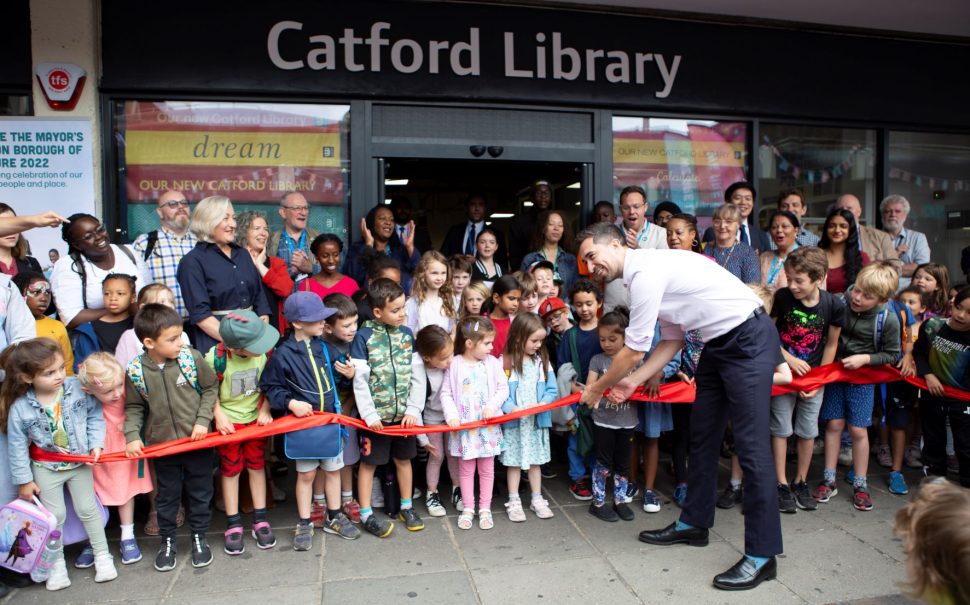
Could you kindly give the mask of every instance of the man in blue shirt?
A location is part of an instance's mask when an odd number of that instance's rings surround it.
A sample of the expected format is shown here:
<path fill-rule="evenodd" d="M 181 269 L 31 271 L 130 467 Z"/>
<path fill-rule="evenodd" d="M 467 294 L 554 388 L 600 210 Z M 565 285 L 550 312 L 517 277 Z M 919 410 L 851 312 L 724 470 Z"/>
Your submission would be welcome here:
<path fill-rule="evenodd" d="M 905 228 L 905 223 L 911 208 L 907 199 L 901 195 L 894 194 L 886 197 L 880 204 L 880 213 L 882 217 L 882 227 L 892 239 L 893 246 L 902 265 L 898 291 L 902 290 L 910 285 L 912 276 L 918 266 L 930 261 L 931 254 L 926 237 L 923 233 Z"/>
<path fill-rule="evenodd" d="M 311 252 L 312 241 L 319 234 L 315 231 L 307 228 L 310 206 L 303 194 L 291 191 L 284 194 L 281 198 L 279 213 L 283 221 L 283 227 L 271 234 L 266 250 L 268 254 L 279 257 L 288 265 L 290 274 L 294 281 L 319 271 L 319 267 Z"/>

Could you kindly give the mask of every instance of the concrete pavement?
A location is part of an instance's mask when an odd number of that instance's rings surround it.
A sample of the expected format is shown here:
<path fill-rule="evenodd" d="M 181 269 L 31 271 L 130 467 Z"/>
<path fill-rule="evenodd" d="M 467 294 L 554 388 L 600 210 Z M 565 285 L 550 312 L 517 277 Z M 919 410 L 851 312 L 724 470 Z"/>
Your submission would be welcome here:
<path fill-rule="evenodd" d="M 637 541 L 639 530 L 664 526 L 677 518 L 680 509 L 668 500 L 673 490 L 661 469 L 658 486 L 664 497 L 663 509 L 657 514 L 644 514 L 637 499 L 634 522 L 604 523 L 587 513 L 588 503 L 577 502 L 568 492 L 562 467 L 559 478 L 544 481 L 544 490 L 556 517 L 542 521 L 527 510 L 528 522 L 513 524 L 505 517 L 502 496 L 494 498 L 495 529 L 459 531 L 451 504 L 447 518 L 430 518 L 421 503 L 415 502 L 427 525 L 422 532 L 408 533 L 399 522 L 390 538 L 381 540 L 367 534 L 353 542 L 317 531 L 311 552 L 294 552 L 291 547 L 295 508 L 292 502 L 292 471 L 288 489 L 290 500 L 269 513 L 279 541 L 273 550 L 260 551 L 248 535 L 245 554 L 231 558 L 222 552 L 223 513 L 215 512 L 209 539 L 215 559 L 210 567 L 195 570 L 189 563 L 187 527 L 179 531 L 179 567 L 165 574 L 151 568 L 159 539 L 138 535 L 145 559 L 131 567 L 118 564 L 119 578 L 106 584 L 94 584 L 94 571 L 69 568 L 73 586 L 53 594 L 40 585 L 12 592 L 2 603 L 57 603 L 219 604 L 278 603 L 460 603 L 503 604 L 512 601 L 558 603 L 730 603 L 815 604 L 858 601 L 859 605 L 910 603 L 899 595 L 904 574 L 904 555 L 891 530 L 895 512 L 908 498 L 891 495 L 885 487 L 886 472 L 873 462 L 871 481 L 875 510 L 857 512 L 850 503 L 851 488 L 840 478 L 839 495 L 816 511 L 782 516 L 786 552 L 779 560 L 779 577 L 751 592 L 727 593 L 712 588 L 711 578 L 737 561 L 743 549 L 743 517 L 739 509 L 718 512 L 708 548 L 654 547 Z M 112 549 L 117 554 L 118 529 L 109 529 Z M 911 488 L 918 483 L 918 474 L 908 471 Z M 727 467 L 723 464 L 721 485 L 727 483 Z M 821 476 L 816 457 L 812 477 Z M 77 548 L 67 548 L 70 562 Z"/>

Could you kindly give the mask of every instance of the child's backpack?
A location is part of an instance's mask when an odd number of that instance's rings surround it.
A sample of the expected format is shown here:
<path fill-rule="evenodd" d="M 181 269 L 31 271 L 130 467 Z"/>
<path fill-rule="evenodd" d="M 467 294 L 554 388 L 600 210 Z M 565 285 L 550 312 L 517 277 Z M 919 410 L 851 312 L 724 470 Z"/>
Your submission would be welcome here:
<path fill-rule="evenodd" d="M 201 394 L 202 390 L 198 378 L 198 372 L 196 364 L 191 348 L 183 346 L 180 350 L 176 359 L 177 364 L 181 373 L 197 392 Z M 141 361 L 141 355 L 134 358 L 127 366 L 126 372 L 133 385 L 143 398 L 147 399 L 148 391 L 144 378 L 143 365 Z M 222 372 L 226 369 L 223 361 Z"/>
<path fill-rule="evenodd" d="M 874 343 L 875 351 L 878 352 L 882 351 L 884 326 L 887 319 L 891 311 L 888 305 L 878 313 L 875 319 L 874 334 Z M 898 353 L 893 363 L 894 364 L 898 362 L 901 357 L 901 353 Z M 902 326 L 900 332 L 902 335 Z"/>
<path fill-rule="evenodd" d="M 50 534 L 58 525 L 55 516 L 43 506 L 37 498 L 33 497 L 32 502 L 18 498 L 0 508 L 0 565 L 19 573 L 28 573 L 33 569 L 43 553 Z"/>

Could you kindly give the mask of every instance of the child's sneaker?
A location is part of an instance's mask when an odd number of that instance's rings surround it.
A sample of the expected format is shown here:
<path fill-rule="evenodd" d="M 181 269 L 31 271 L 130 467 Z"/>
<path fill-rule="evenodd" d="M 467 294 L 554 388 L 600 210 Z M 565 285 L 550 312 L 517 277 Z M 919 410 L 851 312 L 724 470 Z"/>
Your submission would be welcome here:
<path fill-rule="evenodd" d="M 525 522 L 527 519 L 522 506 L 521 500 L 517 498 L 514 500 L 509 500 L 505 505 L 510 522 Z"/>
<path fill-rule="evenodd" d="M 531 499 L 530 509 L 535 513 L 538 518 L 543 519 L 553 518 L 554 514 L 549 507 L 548 501 L 540 497 Z"/>
<path fill-rule="evenodd" d="M 838 494 L 838 490 L 835 481 L 828 482 L 822 481 L 816 488 L 813 493 L 813 497 L 817 502 L 824 503 L 829 502 L 830 499 Z"/>
<path fill-rule="evenodd" d="M 952 474 L 958 474 L 960 469 L 959 468 L 959 462 L 955 454 L 947 454 L 946 461 L 947 471 Z"/>
<path fill-rule="evenodd" d="M 95 557 L 91 543 L 87 541 L 73 563 L 76 569 L 86 569 L 92 567 L 95 561 Z"/>
<path fill-rule="evenodd" d="M 361 534 L 360 530 L 352 524 L 350 520 L 341 512 L 339 512 L 323 526 L 323 531 L 327 533 L 333 534 L 345 539 L 350 540 L 358 539 Z"/>
<path fill-rule="evenodd" d="M 96 571 L 95 582 L 99 583 L 111 581 L 118 577 L 118 573 L 114 565 L 112 555 L 106 552 L 95 555 L 94 564 Z"/>
<path fill-rule="evenodd" d="M 589 513 L 599 519 L 608 522 L 615 522 L 619 520 L 619 517 L 615 511 L 604 503 L 598 505 L 594 502 L 592 502 L 589 507 Z"/>
<path fill-rule="evenodd" d="M 192 534 L 192 543 L 191 562 L 193 567 L 198 568 L 205 567 L 212 563 L 213 557 L 211 550 L 208 544 L 204 533 L 197 532 Z"/>
<path fill-rule="evenodd" d="M 352 523 L 360 524 L 361 520 L 360 515 L 360 504 L 354 499 L 343 503 L 340 510 L 345 514 Z"/>
<path fill-rule="evenodd" d="M 177 551 L 176 549 L 175 536 L 169 537 L 162 537 L 160 547 L 154 562 L 154 568 L 158 571 L 163 572 L 170 571 L 175 568 Z"/>
<path fill-rule="evenodd" d="M 240 526 L 236 526 L 228 529 L 224 534 L 224 552 L 231 556 L 239 555 L 245 553 L 244 540 L 244 529 Z"/>
<path fill-rule="evenodd" d="M 62 558 L 53 563 L 48 579 L 46 581 L 46 589 L 50 591 L 57 591 L 69 587 L 71 583 L 68 573 L 65 560 Z"/>
<path fill-rule="evenodd" d="M 132 539 L 121 540 L 120 547 L 121 559 L 122 565 L 128 565 L 136 563 L 142 560 L 142 554 L 136 539 Z"/>
<path fill-rule="evenodd" d="M 425 525 L 418 514 L 412 507 L 408 509 L 402 509 L 398 514 L 398 519 L 404 524 L 406 529 L 413 532 L 424 530 Z"/>
<path fill-rule="evenodd" d="M 743 500 L 743 486 L 741 485 L 735 487 L 729 484 L 722 493 L 716 503 L 716 507 L 723 509 L 730 509 Z"/>
<path fill-rule="evenodd" d="M 675 486 L 673 498 L 675 503 L 679 506 L 683 507 L 685 501 L 687 496 L 688 487 L 688 483 L 679 483 Z"/>
<path fill-rule="evenodd" d="M 433 517 L 441 517 L 447 514 L 445 507 L 441 503 L 438 491 L 429 491 L 426 498 L 426 507 L 429 515 Z"/>
<path fill-rule="evenodd" d="M 540 471 L 542 479 L 553 479 L 557 477 L 557 473 L 554 469 L 551 462 L 540 466 Z"/>
<path fill-rule="evenodd" d="M 309 551 L 312 547 L 313 542 L 314 528 L 312 523 L 308 524 L 298 523 L 294 531 L 293 548 L 294 551 Z"/>
<path fill-rule="evenodd" d="M 888 481 L 888 488 L 891 493 L 897 495 L 905 495 L 909 493 L 909 488 L 901 472 L 897 471 L 893 471 L 889 474 Z"/>
<path fill-rule="evenodd" d="M 321 528 L 325 526 L 327 508 L 325 502 L 320 502 L 314 499 L 311 505 L 311 515 L 310 513 L 311 524 L 316 528 Z"/>
<path fill-rule="evenodd" d="M 455 508 L 459 513 L 463 511 L 464 507 L 459 487 L 453 487 L 452 492 L 452 503 Z"/>
<path fill-rule="evenodd" d="M 264 521 L 255 523 L 252 527 L 252 536 L 256 541 L 257 547 L 264 550 L 272 548 L 276 545 L 277 541 L 274 533 L 269 523 Z"/>
<path fill-rule="evenodd" d="M 613 509 L 617 516 L 621 519 L 625 521 L 630 521 L 634 520 L 635 516 L 634 512 L 630 508 L 626 502 L 614 503 Z"/>
<path fill-rule="evenodd" d="M 593 498 L 591 490 L 590 491 L 589 480 L 585 477 L 580 477 L 579 479 L 571 483 L 569 490 L 574 498 L 581 501 L 589 501 Z"/>
<path fill-rule="evenodd" d="M 908 445 L 904 453 L 904 462 L 907 467 L 912 468 L 922 468 L 923 466 L 921 459 L 921 454 L 919 446 L 915 445 Z"/>
<path fill-rule="evenodd" d="M 867 490 L 864 488 L 855 488 L 852 502 L 854 507 L 858 510 L 863 511 L 869 511 L 873 509 L 873 505 L 871 497 Z"/>
<path fill-rule="evenodd" d="M 391 534 L 394 528 L 394 524 L 388 519 L 378 519 L 377 515 L 372 514 L 367 519 L 363 521 L 363 525 L 366 530 L 378 538 L 386 538 Z"/>
<path fill-rule="evenodd" d="M 854 485 L 855 481 L 855 474 L 853 469 L 850 469 L 846 474 L 844 478 L 845 482 L 849 484 L 850 485 Z"/>
<path fill-rule="evenodd" d="M 777 486 L 779 512 L 789 514 L 793 514 L 797 512 L 797 508 L 794 494 L 789 486 L 784 484 L 779 483 Z"/>
<path fill-rule="evenodd" d="M 886 445 L 882 445 L 878 447 L 876 454 L 877 460 L 880 465 L 885 468 L 891 468 L 892 464 L 892 457 L 891 453 L 890 446 Z"/>
<path fill-rule="evenodd" d="M 802 481 L 800 482 L 791 484 L 791 489 L 795 499 L 796 506 L 802 510 L 813 511 L 817 510 L 817 502 L 808 486 L 807 482 Z"/>
<path fill-rule="evenodd" d="M 628 484 L 626 492 L 626 498 L 625 502 L 630 503 L 639 495 L 640 491 L 639 486 L 635 483 L 631 481 Z"/>
<path fill-rule="evenodd" d="M 643 510 L 648 513 L 658 513 L 661 509 L 661 505 L 658 497 L 655 491 L 651 489 L 645 489 L 643 496 Z"/>

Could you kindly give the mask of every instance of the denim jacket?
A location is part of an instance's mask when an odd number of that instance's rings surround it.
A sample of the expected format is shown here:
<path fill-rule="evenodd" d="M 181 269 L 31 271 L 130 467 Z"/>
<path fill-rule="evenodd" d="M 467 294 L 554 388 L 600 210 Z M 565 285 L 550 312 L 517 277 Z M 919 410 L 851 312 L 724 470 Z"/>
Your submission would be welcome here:
<path fill-rule="evenodd" d="M 556 381 L 556 375 L 551 366 L 544 369 L 545 381 L 538 381 L 536 385 L 537 395 L 537 406 L 551 403 L 557 399 L 559 393 Z M 519 376 L 513 369 L 509 381 L 509 395 L 502 407 L 503 414 L 511 413 L 516 407 L 516 396 L 519 384 Z M 547 429 L 552 428 L 552 411 L 548 410 L 538 414 L 524 417 L 522 421 L 535 421 L 535 427 L 539 429 Z M 506 427 L 516 427 L 521 420 L 516 419 L 502 424 Z"/>
<path fill-rule="evenodd" d="M 7 430 L 10 470 L 14 484 L 21 485 L 34 481 L 30 465 L 29 448 L 31 442 L 46 451 L 55 451 L 52 432 L 43 406 L 36 398 L 34 391 L 30 389 L 26 394 L 16 399 L 9 410 Z M 90 450 L 104 447 L 105 423 L 100 403 L 94 397 L 83 392 L 77 377 L 67 377 L 63 385 L 64 395 L 62 406 L 63 421 L 71 454 L 88 454 Z M 57 463 L 43 463 L 46 468 L 56 469 Z"/>

